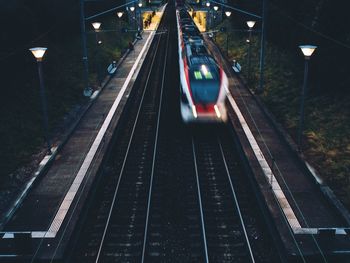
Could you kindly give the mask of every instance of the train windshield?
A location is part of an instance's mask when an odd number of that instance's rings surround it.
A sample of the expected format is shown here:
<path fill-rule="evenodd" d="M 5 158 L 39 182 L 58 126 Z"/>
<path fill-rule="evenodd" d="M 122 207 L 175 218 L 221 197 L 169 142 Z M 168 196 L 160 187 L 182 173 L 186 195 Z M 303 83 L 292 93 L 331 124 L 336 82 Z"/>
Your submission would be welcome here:
<path fill-rule="evenodd" d="M 219 92 L 220 84 L 219 74 L 218 70 L 216 66 L 200 65 L 201 66 L 194 67 L 191 71 L 190 76 L 191 86 L 194 103 L 215 103 L 217 100 Z"/>

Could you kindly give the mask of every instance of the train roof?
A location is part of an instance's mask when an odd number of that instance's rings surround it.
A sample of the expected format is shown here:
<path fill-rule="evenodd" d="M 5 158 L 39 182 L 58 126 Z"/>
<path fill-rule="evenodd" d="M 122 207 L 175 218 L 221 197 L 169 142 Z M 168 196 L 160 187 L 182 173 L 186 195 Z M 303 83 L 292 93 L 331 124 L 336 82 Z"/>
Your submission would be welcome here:
<path fill-rule="evenodd" d="M 217 65 L 214 59 L 210 55 L 206 54 L 199 54 L 197 55 L 191 56 L 189 59 L 191 63 L 191 65 L 204 65 L 202 64 L 208 65 L 217 66 Z"/>
<path fill-rule="evenodd" d="M 191 69 L 197 69 L 203 65 L 206 65 L 213 70 L 218 67 L 213 57 L 209 53 L 203 42 L 203 38 L 201 34 L 187 10 L 182 8 L 177 11 L 179 11 L 179 19 L 180 27 L 182 32 L 182 36 L 185 46 L 185 51 L 188 63 Z"/>

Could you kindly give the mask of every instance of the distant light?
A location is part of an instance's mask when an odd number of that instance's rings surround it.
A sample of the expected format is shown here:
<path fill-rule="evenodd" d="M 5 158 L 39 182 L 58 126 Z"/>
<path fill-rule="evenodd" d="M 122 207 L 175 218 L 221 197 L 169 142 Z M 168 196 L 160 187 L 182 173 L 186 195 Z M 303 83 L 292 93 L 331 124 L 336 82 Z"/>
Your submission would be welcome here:
<path fill-rule="evenodd" d="M 257 21 L 248 21 L 246 22 L 249 28 L 252 29 L 254 26 L 256 22 Z"/>
<path fill-rule="evenodd" d="M 210 7 L 210 2 L 206 2 L 206 6 L 209 7 Z"/>
<path fill-rule="evenodd" d="M 93 27 L 96 31 L 99 30 L 99 29 L 101 25 L 101 23 L 99 22 L 93 22 L 92 25 Z"/>
<path fill-rule="evenodd" d="M 142 3 L 140 1 L 138 4 L 139 7 L 142 7 Z"/>
<path fill-rule="evenodd" d="M 102 42 L 100 39 L 98 42 L 99 45 L 103 43 Z"/>
<path fill-rule="evenodd" d="M 193 115 L 196 119 L 198 115 L 197 114 L 197 113 L 195 105 L 192 105 L 192 109 Z"/>
<path fill-rule="evenodd" d="M 231 11 L 226 11 L 225 14 L 228 18 L 229 17 L 231 16 Z"/>
<path fill-rule="evenodd" d="M 42 59 L 47 49 L 48 48 L 42 47 L 37 47 L 29 49 L 37 60 L 38 61 L 42 61 Z"/>
<path fill-rule="evenodd" d="M 250 40 L 248 39 L 245 40 L 247 41 L 245 42 L 250 43 Z"/>
<path fill-rule="evenodd" d="M 221 114 L 217 105 L 214 105 L 214 109 L 218 118 L 221 118 Z"/>
<path fill-rule="evenodd" d="M 132 13 L 135 9 L 135 8 L 136 7 L 132 6 L 129 8 Z"/>
<path fill-rule="evenodd" d="M 216 12 L 219 8 L 218 6 L 214 6 L 213 8 Z"/>
<path fill-rule="evenodd" d="M 318 46 L 310 45 L 300 45 L 299 47 L 302 51 L 305 57 L 308 58 L 311 56 L 317 47 Z"/>
<path fill-rule="evenodd" d="M 204 75 L 207 75 L 208 74 L 208 70 L 206 66 L 207 65 L 201 65 L 201 68 Z"/>
<path fill-rule="evenodd" d="M 120 19 L 123 15 L 123 12 L 117 12 L 117 15 Z"/>

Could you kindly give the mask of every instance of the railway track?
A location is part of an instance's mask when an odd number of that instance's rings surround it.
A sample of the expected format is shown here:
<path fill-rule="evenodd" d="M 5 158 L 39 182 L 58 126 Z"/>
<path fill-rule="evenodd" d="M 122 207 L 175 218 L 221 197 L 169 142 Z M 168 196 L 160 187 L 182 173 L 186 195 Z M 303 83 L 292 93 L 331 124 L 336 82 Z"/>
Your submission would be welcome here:
<path fill-rule="evenodd" d="M 150 177 L 155 156 L 157 135 L 161 93 L 163 83 L 158 81 L 160 76 L 165 74 L 165 64 L 168 41 L 167 34 L 158 34 L 152 43 L 151 52 L 146 59 L 149 63 L 141 70 L 146 74 L 138 80 L 138 88 L 135 104 L 139 106 L 128 112 L 128 116 L 132 116 L 116 143 L 120 150 L 113 148 L 109 154 L 118 158 L 109 158 L 101 173 L 103 189 L 96 193 L 97 199 L 92 205 L 93 209 L 89 215 L 86 226 L 82 231 L 87 233 L 82 234 L 82 241 L 78 241 L 78 253 L 74 253 L 71 261 L 102 262 L 117 260 L 121 262 L 133 261 L 137 258 L 141 258 L 142 242 L 147 211 L 147 200 L 152 183 Z M 159 29 L 164 30 L 166 26 L 163 21 Z"/>
<path fill-rule="evenodd" d="M 205 240 L 207 257 L 207 262 L 255 262 L 249 239 L 245 228 L 245 224 L 241 215 L 240 208 L 230 176 L 226 161 L 219 138 L 215 134 L 213 130 L 208 133 L 202 132 L 192 138 L 192 143 L 196 174 L 198 194 L 200 202 L 202 223 L 203 227 L 203 236 Z"/>
<path fill-rule="evenodd" d="M 113 137 L 113 144 L 103 165 L 96 192 L 91 200 L 87 214 L 77 238 L 76 245 L 70 258 L 70 262 L 276 262 L 276 252 L 250 188 L 248 180 L 242 167 L 229 128 L 222 126 L 204 126 L 196 127 L 186 126 L 181 122 L 179 104 L 179 74 L 177 60 L 177 44 L 174 5 L 169 3 L 159 29 L 169 33 L 157 35 L 146 58 L 149 62 L 142 68 L 136 89 L 122 126 Z"/>

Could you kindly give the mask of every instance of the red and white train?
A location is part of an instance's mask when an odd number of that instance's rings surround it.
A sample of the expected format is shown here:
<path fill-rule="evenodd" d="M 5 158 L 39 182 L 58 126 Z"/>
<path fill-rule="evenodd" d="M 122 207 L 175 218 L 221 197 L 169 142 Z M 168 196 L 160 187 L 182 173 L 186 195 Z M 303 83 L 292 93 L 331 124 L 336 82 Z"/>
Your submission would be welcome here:
<path fill-rule="evenodd" d="M 202 36 L 190 15 L 185 8 L 178 5 L 176 13 L 178 35 L 179 57 L 180 79 L 181 86 L 180 89 L 180 105 L 182 118 L 185 123 L 206 122 L 213 122 L 219 123 L 226 122 L 227 118 L 227 113 L 225 103 L 228 86 L 228 80 L 226 75 L 222 68 L 216 63 L 215 59 L 211 56 L 206 47 Z"/>

